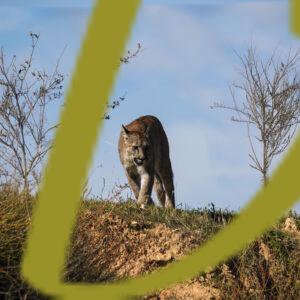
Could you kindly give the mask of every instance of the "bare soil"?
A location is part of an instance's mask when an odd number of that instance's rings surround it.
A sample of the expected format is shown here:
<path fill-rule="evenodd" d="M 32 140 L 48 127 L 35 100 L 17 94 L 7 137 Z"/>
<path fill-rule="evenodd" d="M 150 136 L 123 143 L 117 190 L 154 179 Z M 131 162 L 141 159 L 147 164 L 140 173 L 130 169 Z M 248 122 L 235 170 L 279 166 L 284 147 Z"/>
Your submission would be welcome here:
<path fill-rule="evenodd" d="M 77 228 L 73 245 L 65 276 L 67 279 L 76 277 L 75 272 L 78 274 L 77 280 L 90 282 L 102 280 L 113 280 L 122 278 L 133 277 L 148 273 L 157 268 L 162 267 L 173 261 L 179 259 L 193 249 L 198 246 L 201 239 L 201 233 L 196 231 L 192 232 L 176 229 L 172 229 L 163 224 L 140 223 L 134 220 L 130 221 L 126 221 L 119 216 L 112 213 L 96 214 L 90 210 L 86 210 L 80 217 L 79 223 L 82 225 Z M 197 279 L 175 285 L 146 298 L 150 299 L 219 299 L 219 292 L 206 280 L 201 281 Z M 81 270 L 79 274 L 77 270 Z"/>

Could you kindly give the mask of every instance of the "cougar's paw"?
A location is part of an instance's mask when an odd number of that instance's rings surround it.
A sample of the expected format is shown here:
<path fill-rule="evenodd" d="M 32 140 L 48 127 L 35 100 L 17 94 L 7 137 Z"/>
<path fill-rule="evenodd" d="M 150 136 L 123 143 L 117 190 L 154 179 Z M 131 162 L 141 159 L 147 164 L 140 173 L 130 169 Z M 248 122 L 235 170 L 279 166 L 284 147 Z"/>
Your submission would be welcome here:
<path fill-rule="evenodd" d="M 167 198 L 165 202 L 165 208 L 175 208 L 174 204 L 171 200 Z"/>
<path fill-rule="evenodd" d="M 151 197 L 147 195 L 144 196 L 138 199 L 138 204 L 140 204 L 141 208 L 144 209 L 147 207 L 145 206 L 151 205 L 155 204 L 154 203 Z"/>

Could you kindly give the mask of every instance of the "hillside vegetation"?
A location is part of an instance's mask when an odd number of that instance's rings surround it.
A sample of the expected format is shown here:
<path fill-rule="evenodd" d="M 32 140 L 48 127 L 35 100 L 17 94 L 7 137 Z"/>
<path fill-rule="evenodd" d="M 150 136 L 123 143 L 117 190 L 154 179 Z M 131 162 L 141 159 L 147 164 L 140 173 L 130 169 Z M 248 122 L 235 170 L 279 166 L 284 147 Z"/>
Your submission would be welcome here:
<path fill-rule="evenodd" d="M 148 273 L 180 258 L 202 244 L 232 220 L 236 214 L 231 212 L 217 209 L 213 206 L 197 210 L 167 210 L 157 207 L 152 207 L 142 210 L 131 200 L 121 203 L 116 203 L 109 201 L 82 201 L 72 239 L 64 272 L 64 280 L 70 282 L 106 282 Z M 266 233 L 233 258 L 204 274 L 201 274 L 190 280 L 144 297 L 148 299 L 299 299 L 300 295 L 300 216 L 290 212 Z M 36 200 L 26 198 L 8 187 L 0 192 L 0 299 L 42 299 L 47 298 L 25 285 L 20 276 L 20 262 L 30 220 L 32 204 Z"/>

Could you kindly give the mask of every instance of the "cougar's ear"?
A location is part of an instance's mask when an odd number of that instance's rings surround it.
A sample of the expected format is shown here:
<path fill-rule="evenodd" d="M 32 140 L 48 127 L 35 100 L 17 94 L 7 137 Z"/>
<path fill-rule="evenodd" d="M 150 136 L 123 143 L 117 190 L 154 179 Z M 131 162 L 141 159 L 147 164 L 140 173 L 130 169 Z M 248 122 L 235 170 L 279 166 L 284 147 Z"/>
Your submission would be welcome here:
<path fill-rule="evenodd" d="M 129 134 L 129 130 L 122 124 L 122 128 L 124 133 L 126 134 L 124 135 L 128 135 Z"/>

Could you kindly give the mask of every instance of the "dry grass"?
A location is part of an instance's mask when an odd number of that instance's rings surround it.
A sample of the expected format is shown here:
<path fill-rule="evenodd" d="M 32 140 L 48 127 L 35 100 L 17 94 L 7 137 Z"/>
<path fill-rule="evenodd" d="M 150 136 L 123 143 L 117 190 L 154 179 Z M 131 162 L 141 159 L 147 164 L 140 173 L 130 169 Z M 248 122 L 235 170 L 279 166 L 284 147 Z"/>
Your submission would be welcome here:
<path fill-rule="evenodd" d="M 75 282 L 106 282 L 147 273 L 181 257 L 210 238 L 234 217 L 233 212 L 218 210 L 213 207 L 196 210 L 165 210 L 158 207 L 151 207 L 141 211 L 132 200 L 120 204 L 107 201 L 82 201 L 64 272 L 64 280 Z M 288 219 L 284 218 L 270 230 L 233 258 L 205 274 L 201 274 L 188 282 L 155 293 L 147 298 L 151 299 L 290 299 L 298 299 L 300 295 L 300 249 L 299 245 L 300 235 L 299 227 L 300 219 L 297 215 L 290 213 Z M 27 286 L 20 277 L 20 261 L 30 219 L 31 204 L 35 199 L 26 199 L 14 190 L 9 188 L 0 190 L 0 299 L 41 299 L 46 298 Z"/>
<path fill-rule="evenodd" d="M 20 264 L 28 226 L 30 223 L 30 217 L 32 206 L 34 199 L 19 194 L 16 189 L 9 186 L 1 188 L 0 193 L 0 299 L 43 299 L 43 297 L 27 285 L 20 277 Z"/>

